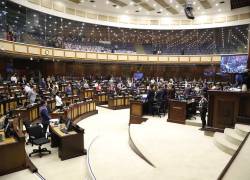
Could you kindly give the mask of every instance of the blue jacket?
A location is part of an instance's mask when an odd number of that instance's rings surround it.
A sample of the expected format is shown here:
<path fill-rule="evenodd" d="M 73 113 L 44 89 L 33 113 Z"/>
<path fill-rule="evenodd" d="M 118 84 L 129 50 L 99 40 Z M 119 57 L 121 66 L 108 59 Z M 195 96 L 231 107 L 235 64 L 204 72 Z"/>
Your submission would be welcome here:
<path fill-rule="evenodd" d="M 49 124 L 49 120 L 52 118 L 49 116 L 49 114 L 48 110 L 46 106 L 41 106 L 40 109 L 40 113 L 42 120 L 42 124 Z"/>

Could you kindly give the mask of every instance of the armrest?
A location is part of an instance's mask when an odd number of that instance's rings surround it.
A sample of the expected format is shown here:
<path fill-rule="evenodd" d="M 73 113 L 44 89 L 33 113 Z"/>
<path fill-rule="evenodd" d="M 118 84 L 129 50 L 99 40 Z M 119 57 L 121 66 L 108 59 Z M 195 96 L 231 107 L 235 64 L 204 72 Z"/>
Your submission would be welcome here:
<path fill-rule="evenodd" d="M 37 139 L 33 136 L 30 136 L 30 139 L 35 140 L 33 139 Z"/>

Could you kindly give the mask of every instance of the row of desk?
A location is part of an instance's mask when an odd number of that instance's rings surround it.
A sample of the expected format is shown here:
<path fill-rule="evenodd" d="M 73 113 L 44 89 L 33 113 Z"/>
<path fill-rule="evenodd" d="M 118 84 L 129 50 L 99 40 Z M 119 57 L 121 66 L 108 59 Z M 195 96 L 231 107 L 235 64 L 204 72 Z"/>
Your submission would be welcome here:
<path fill-rule="evenodd" d="M 68 118 L 72 120 L 75 124 L 80 120 L 83 118 L 93 114 L 95 114 L 97 113 L 96 106 L 96 102 L 91 100 L 87 101 L 72 104 L 67 108 L 61 111 L 62 110 L 58 110 L 58 109 L 52 112 L 51 115 L 52 118 L 61 118 L 66 119 Z"/>
<path fill-rule="evenodd" d="M 0 143 L 0 176 L 22 170 L 28 168 L 33 172 L 37 170 L 33 163 L 31 162 L 26 153 L 25 148 L 25 136 L 22 131 L 22 124 L 20 120 L 20 118 L 13 118 L 12 121 L 14 132 L 15 130 L 14 136 L 6 138 L 1 142 Z M 2 131 L 0 131 L 0 135 L 1 134 L 5 133 Z"/>
<path fill-rule="evenodd" d="M 72 128 L 73 126 L 73 130 L 69 131 L 67 135 L 61 131 L 59 126 L 50 125 L 49 128 L 50 128 L 51 136 L 51 147 L 58 147 L 58 155 L 61 160 L 65 160 L 71 158 L 79 156 L 84 155 L 86 154 L 86 150 L 84 148 L 84 130 L 78 126 L 76 124 L 82 119 L 99 112 L 96 109 L 96 105 L 95 101 L 84 101 L 86 102 L 81 102 L 70 105 L 68 108 L 63 110 L 64 111 L 56 110 L 51 113 L 51 117 L 61 119 L 61 118 L 65 120 L 69 118 L 70 118 L 73 123 Z"/>
<path fill-rule="evenodd" d="M 108 108 L 115 110 L 116 109 L 128 108 L 130 104 L 130 101 L 133 100 L 133 96 L 129 95 L 131 96 L 121 96 L 109 97 L 108 100 Z"/>

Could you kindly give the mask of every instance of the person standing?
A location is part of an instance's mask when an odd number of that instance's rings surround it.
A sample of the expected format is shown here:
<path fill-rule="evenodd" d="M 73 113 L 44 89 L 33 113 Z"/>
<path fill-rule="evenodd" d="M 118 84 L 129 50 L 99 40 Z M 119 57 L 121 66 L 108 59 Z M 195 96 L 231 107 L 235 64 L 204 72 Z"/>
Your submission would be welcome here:
<path fill-rule="evenodd" d="M 206 124 L 206 116 L 208 105 L 208 101 L 204 94 L 202 94 L 201 97 L 201 99 L 199 103 L 200 111 L 200 115 L 202 123 L 202 130 L 205 128 Z"/>
<path fill-rule="evenodd" d="M 42 121 L 43 129 L 43 133 L 46 134 L 48 126 L 49 126 L 50 121 L 49 121 L 51 118 L 49 114 L 49 112 L 47 108 L 47 101 L 43 100 L 41 102 L 41 106 L 39 110 Z"/>
<path fill-rule="evenodd" d="M 34 89 L 34 87 L 30 88 L 30 90 L 28 92 L 28 96 L 30 103 L 31 104 L 35 103 L 36 98 L 37 94 Z"/>
<path fill-rule="evenodd" d="M 57 92 L 55 98 L 56 103 L 56 107 L 57 109 L 61 109 L 63 105 L 63 103 L 61 97 L 59 96 L 59 92 Z"/>

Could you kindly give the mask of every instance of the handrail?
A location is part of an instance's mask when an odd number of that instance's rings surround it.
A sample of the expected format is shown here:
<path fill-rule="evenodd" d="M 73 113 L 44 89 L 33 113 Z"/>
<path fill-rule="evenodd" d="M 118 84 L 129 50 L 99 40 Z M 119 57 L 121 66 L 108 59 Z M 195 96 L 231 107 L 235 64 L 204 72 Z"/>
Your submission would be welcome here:
<path fill-rule="evenodd" d="M 220 54 L 195 55 L 162 55 L 140 54 L 111 53 L 93 52 L 85 52 L 77 50 L 73 50 L 56 48 L 42 46 L 22 43 L 4 40 L 0 38 L 0 53 L 5 54 L 9 54 L 14 56 L 23 57 L 37 57 L 46 60 L 74 60 L 80 62 L 88 61 L 95 62 L 112 62 L 123 63 L 121 62 L 130 63 L 150 63 L 185 64 L 217 64 L 220 62 L 221 56 Z"/>

